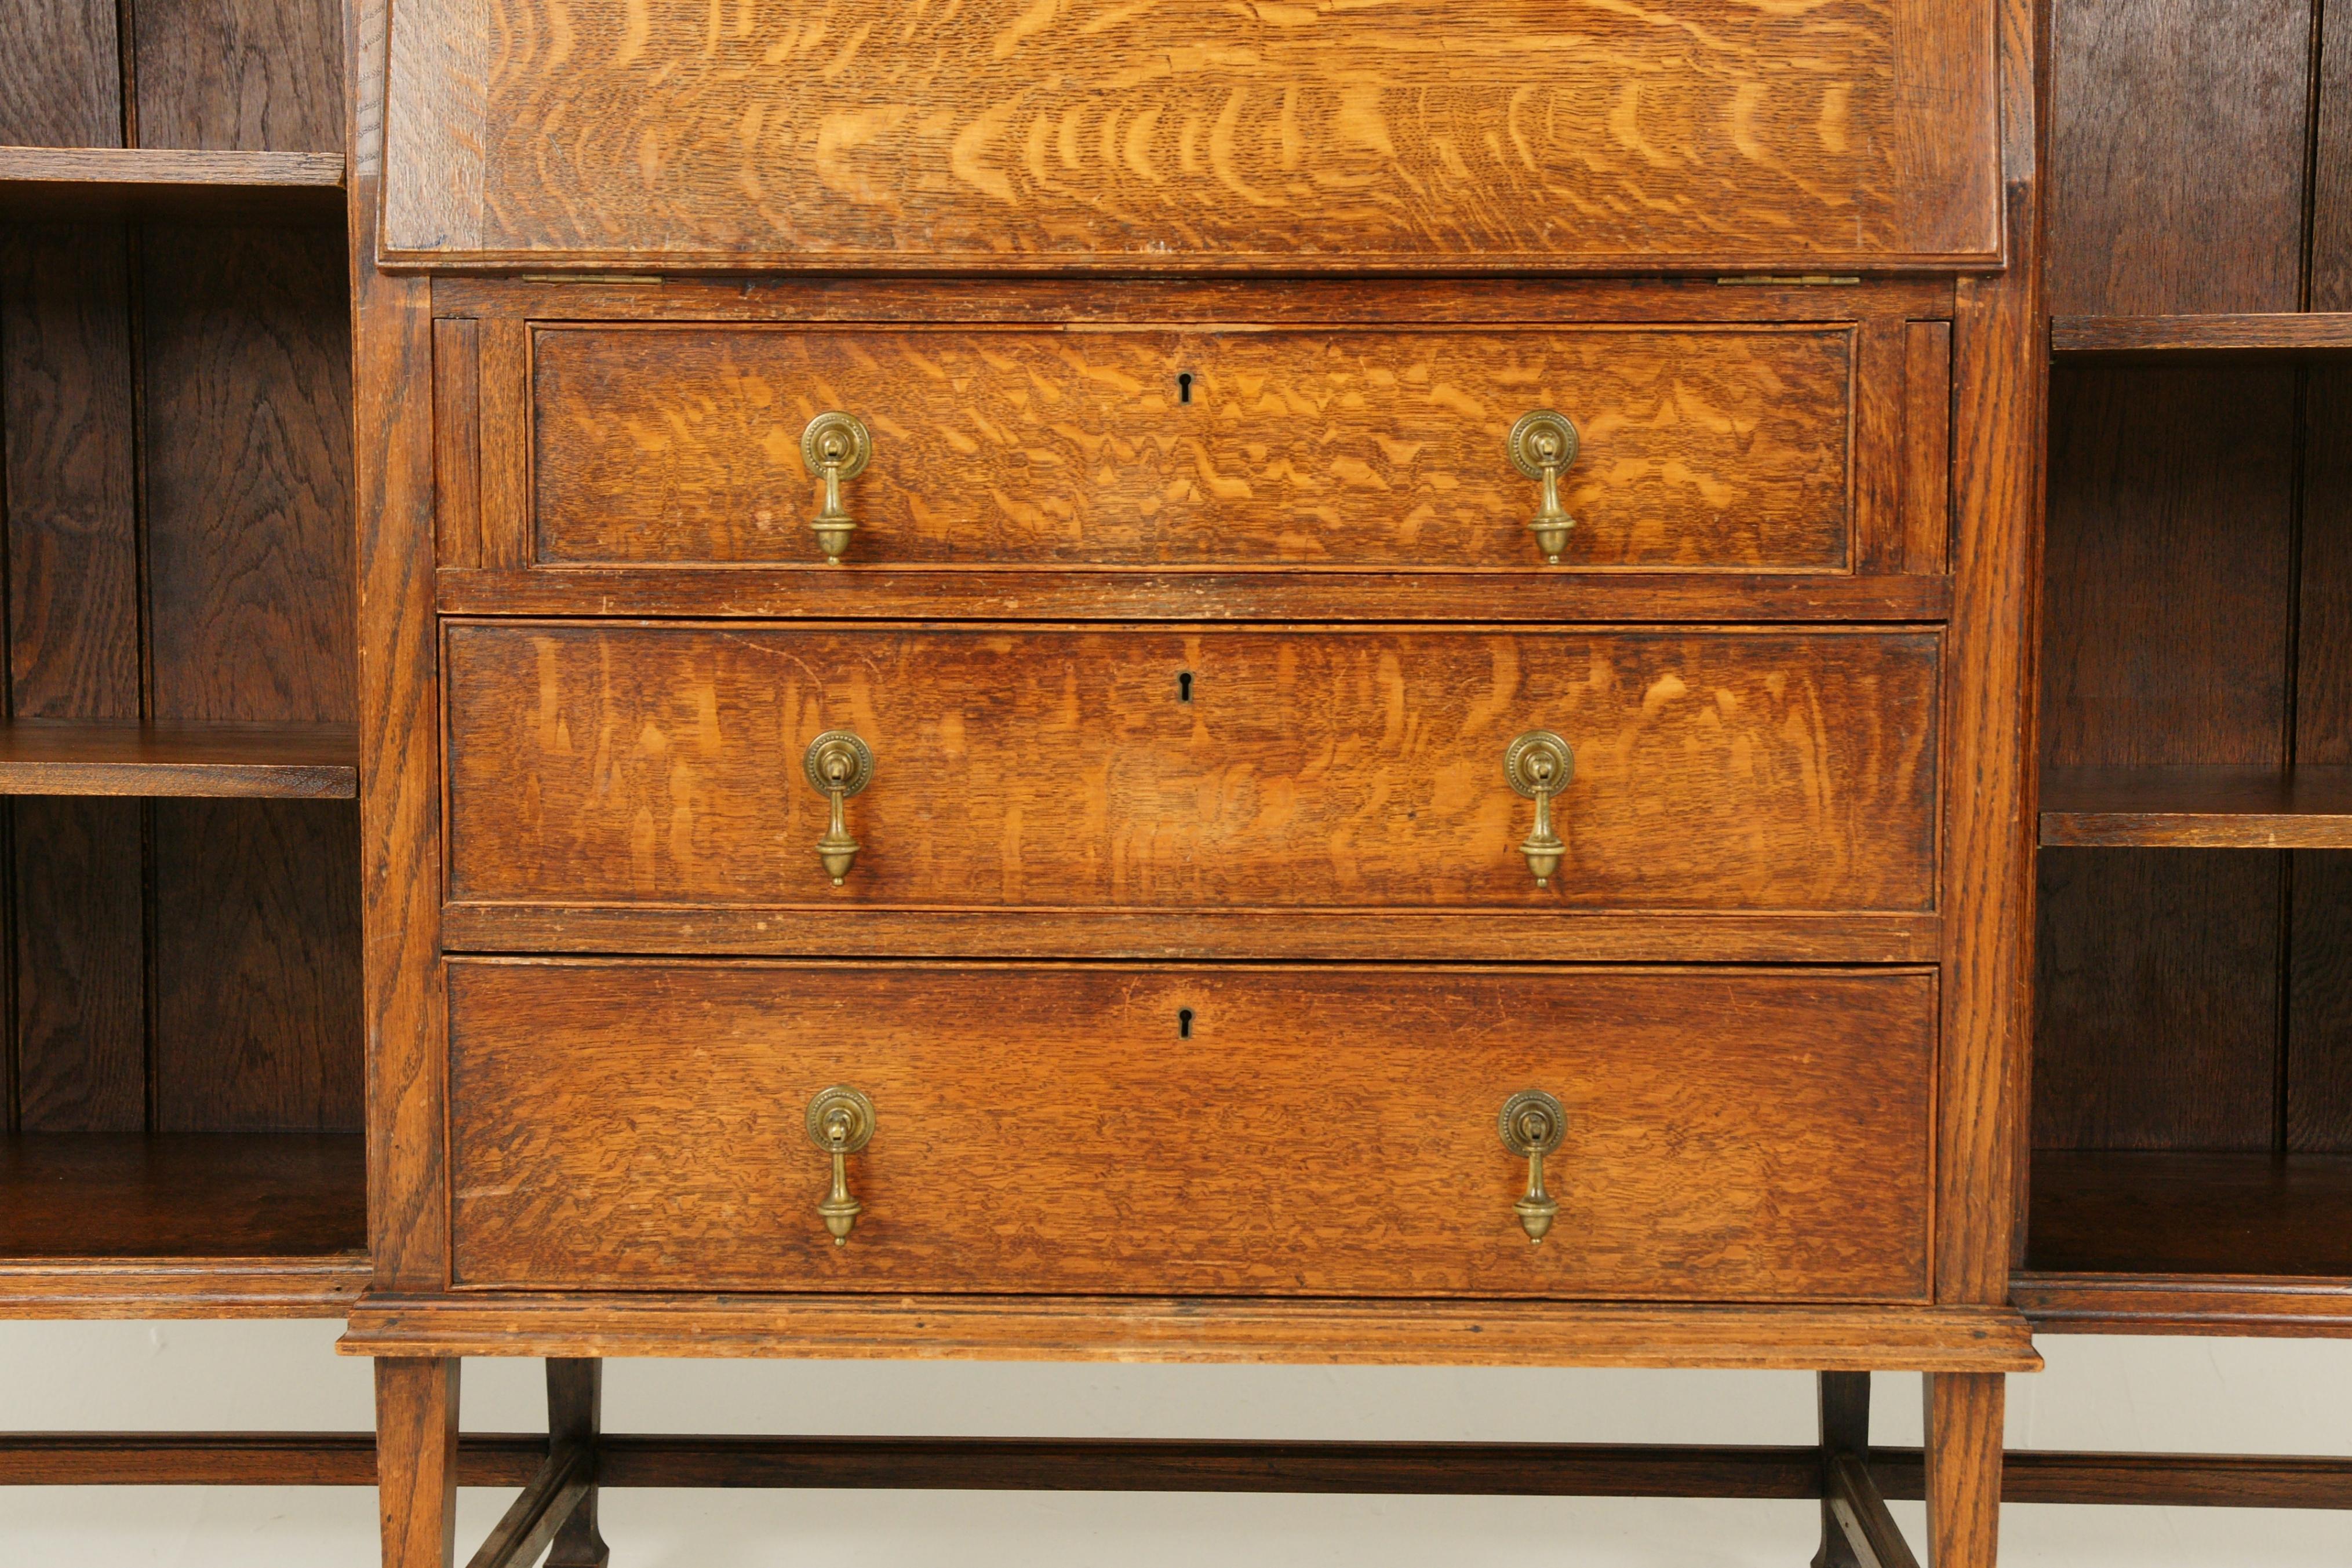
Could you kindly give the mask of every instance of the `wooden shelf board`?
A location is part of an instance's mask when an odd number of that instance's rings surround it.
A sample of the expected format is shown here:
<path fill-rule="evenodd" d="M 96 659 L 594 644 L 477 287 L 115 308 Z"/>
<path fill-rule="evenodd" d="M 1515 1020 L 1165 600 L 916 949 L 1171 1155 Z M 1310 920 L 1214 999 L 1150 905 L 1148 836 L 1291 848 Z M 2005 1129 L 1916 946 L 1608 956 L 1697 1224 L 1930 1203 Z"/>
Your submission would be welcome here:
<path fill-rule="evenodd" d="M 178 220 L 266 220 L 313 225 L 340 224 L 343 211 L 344 159 L 341 153 L 0 146 L 0 218 L 77 221 L 152 216 Z"/>
<path fill-rule="evenodd" d="M 2167 316 L 2061 316 L 2051 319 L 2051 349 L 2053 360 L 2289 357 L 2352 353 L 2352 313 L 2315 312 L 2261 313 Z"/>
<path fill-rule="evenodd" d="M 2035 1272 L 2138 1276 L 2270 1277 L 2323 1281 L 2352 1281 L 2352 1155 L 2042 1151 L 2033 1154 L 2026 1267 Z"/>
<path fill-rule="evenodd" d="M 2039 841 L 2045 847 L 2125 846 L 2200 848 L 2352 848 L 2352 768 L 2330 767 L 2293 769 L 2210 767 L 2053 768 L 2043 771 Z"/>
<path fill-rule="evenodd" d="M 36 1133 L 0 1136 L 0 1266 L 36 1264 L 68 1273 L 88 1263 L 111 1269 L 131 1265 L 231 1260 L 266 1270 L 297 1260 L 331 1262 L 359 1258 L 365 1248 L 365 1156 L 361 1133 Z"/>
<path fill-rule="evenodd" d="M 138 724 L 67 721 L 24 720 L 0 726 L 0 795 L 106 795 L 352 800 L 357 793 L 357 736 L 352 725 Z"/>

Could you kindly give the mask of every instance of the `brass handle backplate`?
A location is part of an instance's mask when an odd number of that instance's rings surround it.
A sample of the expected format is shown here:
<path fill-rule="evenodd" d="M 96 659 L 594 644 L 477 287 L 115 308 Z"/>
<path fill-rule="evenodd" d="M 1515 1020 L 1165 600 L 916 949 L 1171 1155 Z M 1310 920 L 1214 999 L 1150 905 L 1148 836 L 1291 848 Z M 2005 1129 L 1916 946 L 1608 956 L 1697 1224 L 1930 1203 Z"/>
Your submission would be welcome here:
<path fill-rule="evenodd" d="M 1536 801 L 1535 821 L 1529 836 L 1519 847 L 1538 887 L 1545 887 L 1561 864 L 1566 846 L 1552 829 L 1551 799 L 1574 778 L 1574 754 L 1569 744 L 1555 733 L 1540 730 L 1521 733 L 1507 747 L 1503 765 L 1507 779 L 1517 792 Z"/>
<path fill-rule="evenodd" d="M 1526 1195 L 1516 1202 L 1513 1208 L 1531 1243 L 1539 1243 L 1551 1228 L 1559 1207 L 1545 1188 L 1544 1157 L 1559 1148 L 1564 1138 L 1567 1118 L 1562 1103 L 1549 1092 L 1529 1089 L 1511 1095 L 1503 1105 L 1498 1119 L 1499 1134 L 1507 1150 L 1529 1162 Z"/>
<path fill-rule="evenodd" d="M 847 1189 L 847 1157 L 866 1148 L 875 1129 L 875 1111 L 871 1100 L 862 1092 L 844 1084 L 822 1089 L 809 1103 L 806 1118 L 807 1133 L 813 1144 L 831 1155 L 831 1186 L 827 1196 L 817 1207 L 836 1246 L 845 1245 L 864 1206 Z"/>
<path fill-rule="evenodd" d="M 821 862 L 835 885 L 842 885 L 861 846 L 845 827 L 845 801 L 863 791 L 872 780 L 875 766 L 872 751 L 861 738 L 848 731 L 827 731 L 811 742 L 804 755 L 804 771 L 811 787 L 830 798 L 830 826 L 816 846 Z"/>
<path fill-rule="evenodd" d="M 1576 460 L 1580 443 L 1577 429 L 1566 416 L 1546 409 L 1528 413 L 1515 423 L 1506 441 L 1509 460 L 1521 474 L 1541 484 L 1540 503 L 1528 528 L 1550 563 L 1558 564 L 1574 521 L 1561 506 L 1559 490 L 1559 476 Z"/>
<path fill-rule="evenodd" d="M 870 430 L 856 417 L 840 410 L 819 413 L 804 429 L 800 448 L 808 471 L 822 479 L 824 487 L 823 503 L 811 526 L 829 564 L 838 564 L 856 527 L 843 505 L 841 483 L 857 476 L 868 465 L 873 450 Z"/>

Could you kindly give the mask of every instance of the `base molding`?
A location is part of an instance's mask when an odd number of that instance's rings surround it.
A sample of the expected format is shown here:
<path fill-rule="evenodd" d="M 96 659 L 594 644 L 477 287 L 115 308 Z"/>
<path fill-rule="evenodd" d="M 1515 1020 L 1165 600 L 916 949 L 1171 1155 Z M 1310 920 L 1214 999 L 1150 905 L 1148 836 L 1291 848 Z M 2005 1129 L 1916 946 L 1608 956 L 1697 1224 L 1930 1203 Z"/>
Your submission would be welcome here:
<path fill-rule="evenodd" d="M 1704 1306 L 1563 1302 L 1014 1297 L 536 1295 L 410 1296 L 368 1293 L 354 1307 L 339 1350 L 347 1354 L 401 1357 L 526 1356 L 889 1358 L 1351 1364 L 1652 1366 L 1989 1373 L 2039 1370 L 2025 1319 L 2011 1308 L 1973 1306 Z"/>

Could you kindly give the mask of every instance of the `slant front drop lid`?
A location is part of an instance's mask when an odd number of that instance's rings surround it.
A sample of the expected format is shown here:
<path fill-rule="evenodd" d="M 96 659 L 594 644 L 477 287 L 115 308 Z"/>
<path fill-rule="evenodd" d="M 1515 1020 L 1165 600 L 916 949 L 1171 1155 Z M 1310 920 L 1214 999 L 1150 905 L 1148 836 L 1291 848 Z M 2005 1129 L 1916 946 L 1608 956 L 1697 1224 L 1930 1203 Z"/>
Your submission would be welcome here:
<path fill-rule="evenodd" d="M 1268 266 L 1444 271 L 1704 267 L 1979 266 L 2000 259 L 1991 9 L 1962 0 L 1821 0 L 1799 5 L 1701 0 L 1645 7 L 1576 0 L 1401 0 L 1372 5 L 1113 0 L 745 0 L 736 5 L 580 5 L 560 0 L 393 0 L 382 256 L 394 264 L 797 267 L 1227 269 Z"/>

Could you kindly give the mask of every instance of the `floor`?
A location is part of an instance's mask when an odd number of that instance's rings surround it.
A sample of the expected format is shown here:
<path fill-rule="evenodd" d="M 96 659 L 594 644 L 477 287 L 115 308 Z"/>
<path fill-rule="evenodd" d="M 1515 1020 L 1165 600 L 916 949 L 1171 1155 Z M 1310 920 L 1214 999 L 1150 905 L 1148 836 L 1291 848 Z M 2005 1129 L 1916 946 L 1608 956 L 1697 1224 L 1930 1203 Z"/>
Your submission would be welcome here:
<path fill-rule="evenodd" d="M 624 1568 L 768 1568 L 824 1562 L 856 1568 L 1321 1568 L 1558 1565 L 1795 1568 L 1811 1556 L 1812 1504 L 1605 1500 L 961 1494 L 633 1492 L 608 1499 L 605 1531 Z M 616 1429 L 662 1430 L 1787 1443 L 1810 1437 L 1811 1381 L 1777 1374 L 981 1366 L 616 1362 L 608 1372 L 607 1423 Z M 333 1325 L 310 1323 L 0 1324 L 0 1425 L 17 1430 L 84 1427 L 358 1428 L 369 1421 L 366 1364 L 332 1357 Z M 2056 1338 L 2043 1342 L 2049 1371 L 2011 1382 L 2012 1446 L 2352 1453 L 2352 1343 Z M 0 1563 L 104 1568 L 365 1568 L 373 1562 L 373 1498 L 362 1489 L 0 1489 Z M 2004 1568 L 2342 1568 L 2352 1560 L 2352 1514 L 2011 1506 L 2004 1518 Z M 473 1362 L 466 1369 L 468 1428 L 527 1430 L 542 1420 L 537 1363 Z M 1889 1443 L 1918 1440 L 1916 1380 L 1880 1378 L 1874 1435 Z M 505 1506 L 506 1493 L 468 1491 L 461 1499 L 460 1561 Z M 1920 1511 L 1895 1505 L 1916 1542 Z"/>

